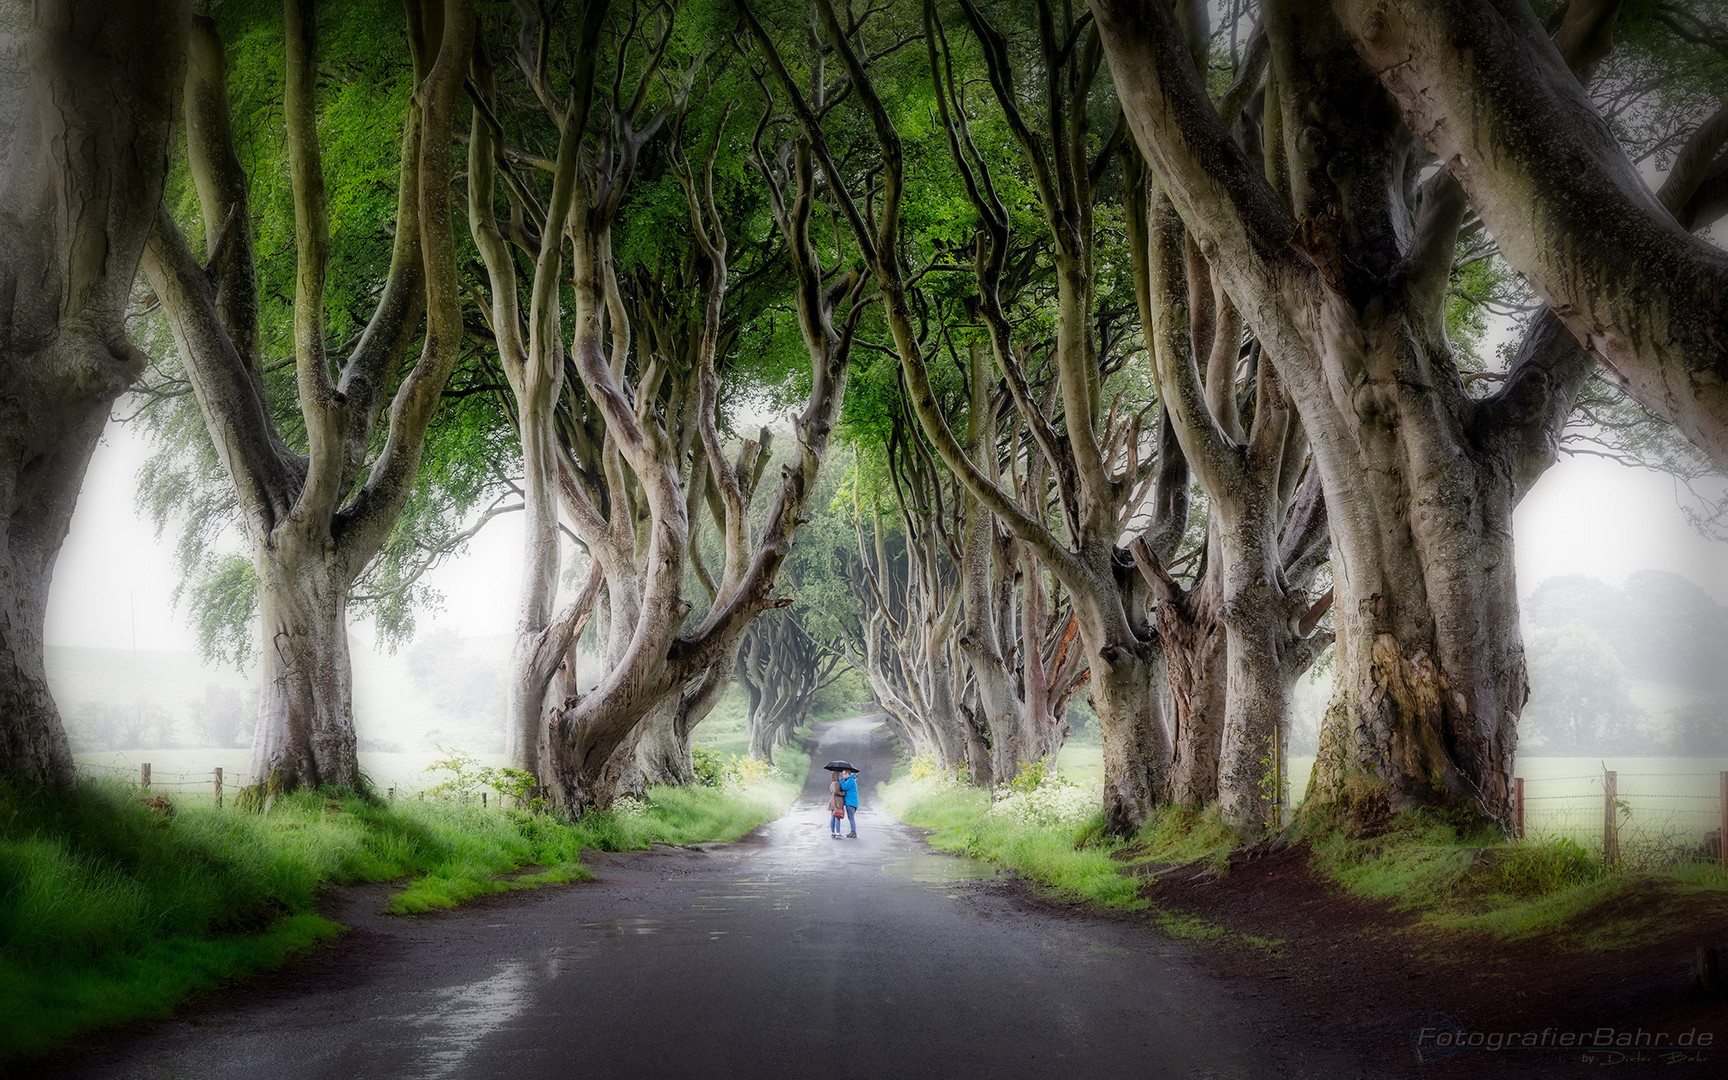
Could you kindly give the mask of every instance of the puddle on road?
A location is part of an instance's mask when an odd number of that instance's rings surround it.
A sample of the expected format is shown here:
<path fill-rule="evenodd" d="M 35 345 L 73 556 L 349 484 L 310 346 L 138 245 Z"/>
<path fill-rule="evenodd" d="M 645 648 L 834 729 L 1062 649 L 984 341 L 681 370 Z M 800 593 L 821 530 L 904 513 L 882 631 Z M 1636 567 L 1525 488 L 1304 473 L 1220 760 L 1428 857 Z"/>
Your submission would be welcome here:
<path fill-rule="evenodd" d="M 411 1013 L 391 1018 L 405 1027 L 410 1034 L 409 1042 L 422 1064 L 422 1075 L 432 1080 L 455 1074 L 483 1039 L 512 1021 L 531 997 L 530 986 L 557 978 L 562 972 L 562 960 L 555 951 L 541 958 L 509 962 L 490 976 L 471 983 L 431 990 L 427 1004 Z"/>
<path fill-rule="evenodd" d="M 881 868 L 881 873 L 886 876 L 927 883 L 949 883 L 974 880 L 990 880 L 1000 875 L 998 869 L 990 863 L 970 858 L 939 856 L 913 856 L 886 861 Z"/>
<path fill-rule="evenodd" d="M 659 920 L 644 918 L 622 918 L 581 924 L 581 929 L 601 931 L 603 936 L 611 938 L 655 934 L 660 932 L 666 924 Z"/>

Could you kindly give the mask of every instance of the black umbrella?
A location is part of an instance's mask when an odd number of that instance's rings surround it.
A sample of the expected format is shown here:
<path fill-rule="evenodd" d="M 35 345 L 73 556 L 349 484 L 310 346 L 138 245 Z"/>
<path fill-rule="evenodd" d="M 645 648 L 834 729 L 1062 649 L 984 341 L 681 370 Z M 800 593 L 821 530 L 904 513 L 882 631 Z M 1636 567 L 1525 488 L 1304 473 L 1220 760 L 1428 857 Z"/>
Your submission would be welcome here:
<path fill-rule="evenodd" d="M 823 769 L 830 771 L 848 771 L 859 772 L 858 768 L 849 762 L 842 760 L 831 761 Z"/>

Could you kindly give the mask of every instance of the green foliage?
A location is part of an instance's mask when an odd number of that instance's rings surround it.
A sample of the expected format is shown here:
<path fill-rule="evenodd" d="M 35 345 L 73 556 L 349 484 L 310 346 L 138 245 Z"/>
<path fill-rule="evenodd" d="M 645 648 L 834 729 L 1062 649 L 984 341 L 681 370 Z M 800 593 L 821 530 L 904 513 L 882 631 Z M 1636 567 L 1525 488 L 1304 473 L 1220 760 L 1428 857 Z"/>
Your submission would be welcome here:
<path fill-rule="evenodd" d="M 1484 355 L 1484 348 L 1495 316 L 1504 312 L 1517 301 L 1523 283 L 1494 252 L 1470 250 L 1451 269 L 1445 312 L 1446 332 L 1462 368 L 1470 373 L 1485 370 L 1492 357 Z"/>
<path fill-rule="evenodd" d="M 912 759 L 907 767 L 907 778 L 916 783 L 920 783 L 932 781 L 951 782 L 952 778 L 941 766 L 933 754 L 924 754 Z"/>
<path fill-rule="evenodd" d="M 280 964 L 286 956 L 334 935 L 339 928 L 315 914 L 314 897 L 328 884 L 412 878 L 391 900 L 391 912 L 407 914 L 452 906 L 471 897 L 585 878 L 580 852 L 733 839 L 785 811 L 797 788 L 777 775 L 745 787 L 652 789 L 642 814 L 592 813 L 575 823 L 525 809 L 489 810 L 455 797 L 398 800 L 387 805 L 313 791 L 278 798 L 266 815 L 222 810 L 190 800 L 160 809 L 145 805 L 131 788 L 88 783 L 61 797 L 0 792 L 0 1063 L 43 1052 L 84 1032 L 128 1020 L 165 1017 L 186 996 Z M 481 782 L 467 755 L 451 753 L 447 796 Z M 545 869 L 516 875 L 527 864 Z"/>
<path fill-rule="evenodd" d="M 708 746 L 698 744 L 692 746 L 693 767 L 698 783 L 708 787 L 720 787 L 724 780 L 725 761 L 720 753 Z"/>
<path fill-rule="evenodd" d="M 879 788 L 884 804 L 897 818 L 933 831 L 929 842 L 938 849 L 994 861 L 1049 889 L 1057 897 L 1092 901 L 1111 908 L 1135 910 L 1146 906 L 1138 897 L 1137 882 L 1120 874 L 1109 845 L 1077 846 L 1077 839 L 1092 823 L 1057 827 L 1031 824 L 1015 816 L 990 814 L 990 797 L 984 792 L 920 768 L 915 760 L 905 775 Z"/>
<path fill-rule="evenodd" d="M 466 802 L 474 800 L 483 788 L 493 790 L 508 799 L 511 807 L 539 811 L 545 808 L 545 800 L 537 796 L 538 785 L 533 775 L 525 770 L 509 766 L 481 766 L 475 756 L 466 751 L 437 744 L 436 749 L 445 756 L 426 766 L 424 772 L 446 774 L 439 783 L 423 792 L 425 796 Z"/>
<path fill-rule="evenodd" d="M 330 244 L 328 283 L 323 298 L 328 344 L 333 357 L 345 356 L 370 318 L 389 264 L 396 225 L 401 138 L 414 82 L 401 7 L 392 0 L 355 0 L 325 7 L 318 18 L 320 74 L 316 101 Z M 163 316 L 154 312 L 136 327 L 141 346 L 155 361 L 147 380 L 141 419 L 155 447 L 139 478 L 139 502 L 161 531 L 174 531 L 182 580 L 174 599 L 191 614 L 205 658 L 244 669 L 255 653 L 256 586 L 240 550 L 249 551 L 230 478 L 216 455 Z M 283 116 L 282 7 L 267 0 L 225 0 L 209 5 L 226 52 L 236 153 L 247 175 L 259 292 L 258 350 L 270 420 L 291 452 L 306 451 L 293 362 L 296 231 Z M 378 641 L 393 648 L 413 634 L 415 611 L 436 607 L 441 599 L 420 572 L 465 541 L 464 518 L 507 487 L 508 465 L 516 456 L 514 437 L 481 356 L 463 360 L 427 439 L 408 505 L 389 540 L 353 588 L 351 615 L 375 619 Z M 177 150 L 164 200 L 196 252 L 209 244 L 184 150 Z M 386 410 L 406 363 L 379 390 Z M 378 423 L 369 455 L 383 448 L 386 424 Z"/>
<path fill-rule="evenodd" d="M 1008 789 L 1017 794 L 1029 794 L 1044 786 L 1047 781 L 1053 779 L 1052 771 L 1046 761 L 1041 760 L 1036 762 L 1022 762 L 1018 774 L 1008 782 Z"/>
<path fill-rule="evenodd" d="M 1076 784 L 1039 768 L 1023 770 L 1009 785 L 995 791 L 989 813 L 993 817 L 1005 816 L 1033 825 L 1061 829 L 1086 828 L 1094 819 L 1101 820 L 1102 782 Z"/>

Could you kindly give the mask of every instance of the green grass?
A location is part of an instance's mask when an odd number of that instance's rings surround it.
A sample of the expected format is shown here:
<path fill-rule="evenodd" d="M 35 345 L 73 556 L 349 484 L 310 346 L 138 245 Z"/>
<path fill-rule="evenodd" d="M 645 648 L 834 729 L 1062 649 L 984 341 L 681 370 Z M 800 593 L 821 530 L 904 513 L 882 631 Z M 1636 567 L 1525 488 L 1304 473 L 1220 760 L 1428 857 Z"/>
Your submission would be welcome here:
<path fill-rule="evenodd" d="M 1073 781 L 1094 781 L 1103 779 L 1102 747 L 1097 745 L 1085 745 L 1069 742 L 1062 747 L 1058 755 L 1058 767 L 1060 775 Z"/>
<path fill-rule="evenodd" d="M 1131 864 L 1152 862 L 1170 864 L 1184 864 L 1205 860 L 1221 865 L 1239 844 L 1239 838 L 1221 819 L 1215 809 L 1200 811 L 1172 807 L 1158 811 L 1134 839 L 1127 861 Z"/>
<path fill-rule="evenodd" d="M 1630 947 L 1662 938 L 1701 901 L 1718 904 L 1728 896 L 1728 873 L 1697 864 L 1655 874 L 1611 872 L 1591 853 L 1566 838 L 1507 842 L 1487 828 L 1463 828 L 1433 813 L 1412 812 L 1398 816 L 1378 835 L 1361 839 L 1342 827 L 1316 818 L 1305 823 L 1297 837 L 1309 847 L 1311 867 L 1350 894 L 1385 903 L 1392 910 L 1414 914 L 1422 925 L 1441 930 L 1475 932 L 1505 940 L 1541 937 L 1564 949 L 1599 950 Z M 1066 898 L 1122 910 L 1140 910 L 1173 936 L 1238 944 L 1277 952 L 1278 940 L 1231 932 L 1201 915 L 1163 910 L 1141 898 L 1132 868 L 1146 864 L 1183 865 L 1207 861 L 1225 872 L 1240 840 L 1212 811 L 1162 810 L 1130 842 L 1103 839 L 1101 817 L 1069 826 L 1036 826 L 990 812 L 989 794 L 936 777 L 900 774 L 879 789 L 888 809 L 904 821 L 933 830 L 933 847 L 996 862 Z"/>
<path fill-rule="evenodd" d="M 779 772 L 747 787 L 654 788 L 646 803 L 586 815 L 576 823 L 518 810 L 484 810 L 475 804 L 408 798 L 382 805 L 339 794 L 303 793 L 280 799 L 266 815 L 221 810 L 192 799 L 167 814 L 143 806 L 136 790 L 91 782 L 62 797 L 0 792 L 0 1061 L 40 1054 L 84 1032 L 119 1022 L 165 1016 L 187 996 L 278 965 L 290 954 L 328 938 L 342 929 L 316 912 L 318 892 L 331 884 L 406 879 L 388 909 L 402 915 L 449 907 L 477 896 L 587 878 L 580 852 L 731 840 L 782 813 L 795 796 L 809 763 L 807 754 L 787 749 Z"/>
<path fill-rule="evenodd" d="M 1715 867 L 1693 865 L 1655 873 L 1617 873 L 1604 866 L 1599 857 L 1566 838 L 1506 842 L 1490 829 L 1460 828 L 1430 813 L 1410 812 L 1395 817 L 1385 833 L 1363 840 L 1339 829 L 1313 828 L 1307 837 L 1314 866 L 1350 893 L 1386 902 L 1392 909 L 1416 913 L 1426 925 L 1484 933 L 1505 940 L 1546 936 L 1558 947 L 1589 950 L 1620 948 L 1656 940 L 1674 925 L 1665 916 L 1701 896 L 1728 900 L 1728 874 Z"/>
<path fill-rule="evenodd" d="M 748 753 L 749 743 L 747 724 L 748 696 L 741 682 L 733 681 L 708 715 L 701 720 L 691 732 L 694 745 L 706 746 L 724 754 L 744 755 Z"/>
<path fill-rule="evenodd" d="M 989 860 L 1043 886 L 1060 898 L 1096 903 L 1106 907 L 1135 911 L 1144 906 L 1134 881 L 1119 874 L 1120 864 L 1111 858 L 1109 845 L 1076 846 L 1077 837 L 1089 828 L 1085 823 L 1071 828 L 1034 826 L 1004 816 L 987 814 L 990 804 L 988 794 L 975 788 L 960 786 L 940 779 L 899 777 L 878 788 L 887 809 L 901 820 L 934 831 L 928 842 L 937 849 Z"/>

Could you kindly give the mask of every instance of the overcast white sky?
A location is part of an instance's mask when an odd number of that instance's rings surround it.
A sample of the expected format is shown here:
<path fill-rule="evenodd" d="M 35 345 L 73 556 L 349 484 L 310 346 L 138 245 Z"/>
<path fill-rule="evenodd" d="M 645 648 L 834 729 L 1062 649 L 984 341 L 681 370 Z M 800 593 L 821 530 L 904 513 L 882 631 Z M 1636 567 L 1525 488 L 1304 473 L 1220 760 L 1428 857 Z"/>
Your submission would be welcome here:
<path fill-rule="evenodd" d="M 134 479 L 145 450 L 131 429 L 113 424 L 96 455 L 55 574 L 45 636 L 48 644 L 131 649 L 152 649 L 195 649 L 195 639 L 170 599 L 176 579 L 172 536 L 158 540 L 134 507 Z M 1515 520 L 1520 594 L 1525 595 L 1547 576 L 1565 573 L 1590 574 L 1617 585 L 1632 571 L 1651 567 L 1678 572 L 1698 583 L 1720 603 L 1728 604 L 1728 544 L 1706 542 L 1689 527 L 1678 505 L 1670 478 L 1590 458 L 1571 458 L 1551 469 L 1521 506 Z M 444 611 L 421 619 L 421 632 L 443 625 L 469 636 L 509 633 L 514 623 L 520 544 L 519 516 L 507 515 L 488 526 L 465 553 L 434 572 L 435 584 L 447 597 Z M 369 628 L 360 626 L 356 635 L 370 640 Z"/>

